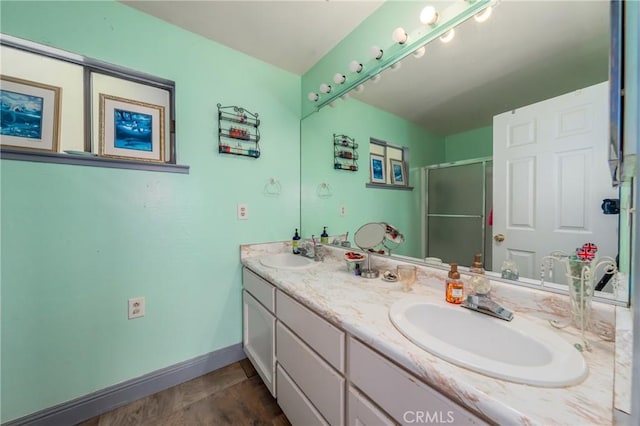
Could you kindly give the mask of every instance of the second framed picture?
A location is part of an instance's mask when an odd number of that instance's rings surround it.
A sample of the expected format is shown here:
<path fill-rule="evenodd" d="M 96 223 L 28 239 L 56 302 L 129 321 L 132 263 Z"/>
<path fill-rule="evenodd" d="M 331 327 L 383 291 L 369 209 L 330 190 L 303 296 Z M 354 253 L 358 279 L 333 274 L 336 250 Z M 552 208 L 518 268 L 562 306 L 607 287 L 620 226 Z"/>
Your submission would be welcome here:
<path fill-rule="evenodd" d="M 406 180 L 404 163 L 399 160 L 390 159 L 391 169 L 391 180 L 392 184 L 397 185 L 406 185 Z"/>
<path fill-rule="evenodd" d="M 99 156 L 142 161 L 165 162 L 165 107 L 109 95 L 101 93 L 99 102 L 100 108 L 99 116 L 100 126 Z"/>
<path fill-rule="evenodd" d="M 371 183 L 386 183 L 385 162 L 385 157 L 380 155 L 374 154 L 370 154 L 370 165 Z"/>

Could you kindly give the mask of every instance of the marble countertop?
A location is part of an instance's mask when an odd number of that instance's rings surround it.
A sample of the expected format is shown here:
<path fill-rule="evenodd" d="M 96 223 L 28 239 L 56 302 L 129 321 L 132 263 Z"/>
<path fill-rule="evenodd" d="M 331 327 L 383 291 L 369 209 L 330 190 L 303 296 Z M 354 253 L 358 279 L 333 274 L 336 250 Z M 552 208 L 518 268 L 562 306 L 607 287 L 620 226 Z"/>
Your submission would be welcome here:
<path fill-rule="evenodd" d="M 627 414 L 631 414 L 631 387 L 632 365 L 633 318 L 631 310 L 627 308 L 616 307 L 616 322 L 615 373 L 615 392 L 614 407 Z"/>
<path fill-rule="evenodd" d="M 425 266 L 417 266 L 417 280 L 410 293 L 403 292 L 399 283 L 392 283 L 377 279 L 365 279 L 348 272 L 343 249 L 327 246 L 325 259 L 309 268 L 294 271 L 270 268 L 261 264 L 259 259 L 267 254 L 289 252 L 290 244 L 284 243 L 241 245 L 241 260 L 243 264 L 337 326 L 366 343 L 422 379 L 429 385 L 471 411 L 497 424 L 514 425 L 612 425 L 614 393 L 614 343 L 600 338 L 601 334 L 615 335 L 615 306 L 595 302 L 593 309 L 594 331 L 587 334 L 593 351 L 583 353 L 589 368 L 589 375 L 581 384 L 563 388 L 544 388 L 518 384 L 492 378 L 455 365 L 425 351 L 406 339 L 393 325 L 388 318 L 389 307 L 397 300 L 414 295 L 429 297 L 444 304 L 444 287 L 445 271 Z M 552 327 L 547 322 L 552 319 L 565 319 L 568 313 L 568 301 L 567 296 L 492 281 L 492 298 L 518 315 L 542 326 Z M 374 256 L 371 265 L 380 270 L 393 270 L 399 262 L 388 257 Z M 553 329 L 571 344 L 580 342 L 580 332 L 571 326 L 563 329 Z"/>

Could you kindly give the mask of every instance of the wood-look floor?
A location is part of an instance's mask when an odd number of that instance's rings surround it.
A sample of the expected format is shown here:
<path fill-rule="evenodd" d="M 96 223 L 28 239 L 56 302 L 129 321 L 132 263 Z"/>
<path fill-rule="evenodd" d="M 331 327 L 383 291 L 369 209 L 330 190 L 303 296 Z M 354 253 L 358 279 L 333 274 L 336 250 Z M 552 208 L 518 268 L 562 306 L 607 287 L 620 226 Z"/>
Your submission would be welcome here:
<path fill-rule="evenodd" d="M 136 426 L 140 425 L 157 426 L 240 425 L 261 425 L 290 426 L 289 422 L 248 360 L 244 360 L 228 366 L 161 392 L 139 400 L 81 423 L 77 426 Z"/>

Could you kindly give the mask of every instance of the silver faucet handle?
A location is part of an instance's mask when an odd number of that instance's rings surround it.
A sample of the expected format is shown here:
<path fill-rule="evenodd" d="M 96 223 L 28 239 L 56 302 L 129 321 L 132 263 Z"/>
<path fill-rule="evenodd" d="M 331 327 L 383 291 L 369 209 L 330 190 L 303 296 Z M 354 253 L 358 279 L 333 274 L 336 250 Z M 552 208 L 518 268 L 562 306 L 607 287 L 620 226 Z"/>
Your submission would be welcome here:
<path fill-rule="evenodd" d="M 460 305 L 469 309 L 496 317 L 510 322 L 513 318 L 513 313 L 498 304 L 489 297 L 484 295 L 471 295 Z"/>

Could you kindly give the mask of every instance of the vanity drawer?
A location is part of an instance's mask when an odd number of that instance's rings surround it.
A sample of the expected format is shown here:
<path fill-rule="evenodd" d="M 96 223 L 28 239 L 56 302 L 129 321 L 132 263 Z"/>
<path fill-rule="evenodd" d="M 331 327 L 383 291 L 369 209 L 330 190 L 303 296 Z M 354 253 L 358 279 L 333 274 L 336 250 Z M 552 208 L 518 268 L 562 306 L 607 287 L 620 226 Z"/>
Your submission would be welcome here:
<path fill-rule="evenodd" d="M 312 404 L 304 395 L 289 376 L 284 371 L 280 365 L 278 365 L 276 374 L 277 380 L 277 388 L 278 390 L 277 401 L 289 421 L 293 426 L 302 425 L 328 425 Z"/>
<path fill-rule="evenodd" d="M 248 269 L 243 267 L 243 286 L 249 293 L 272 313 L 275 311 L 275 287 Z"/>
<path fill-rule="evenodd" d="M 277 316 L 279 320 L 283 322 L 295 333 L 337 370 L 344 374 L 345 333 L 332 325 L 313 312 L 279 290 L 276 295 L 277 305 Z"/>
<path fill-rule="evenodd" d="M 349 338 L 349 381 L 354 384 L 374 401 L 396 421 L 402 424 L 416 424 L 421 419 L 425 419 L 458 425 L 485 425 L 485 422 L 439 393 L 412 375 L 395 365 L 354 338 Z"/>
<path fill-rule="evenodd" d="M 394 426 L 396 423 L 380 410 L 363 395 L 354 388 L 349 385 L 347 411 L 347 425 L 380 426 Z"/>
<path fill-rule="evenodd" d="M 339 425 L 344 423 L 344 401 L 345 379 L 335 371 L 310 348 L 278 320 L 276 332 L 276 354 L 278 362 L 317 409 L 330 424 Z"/>

